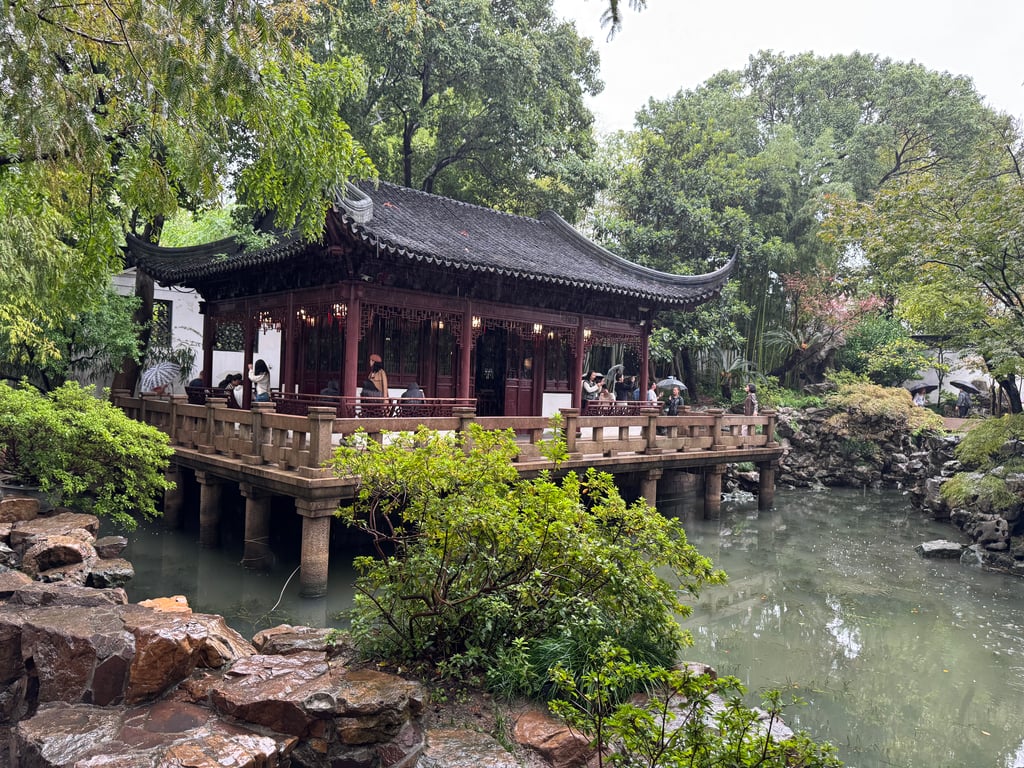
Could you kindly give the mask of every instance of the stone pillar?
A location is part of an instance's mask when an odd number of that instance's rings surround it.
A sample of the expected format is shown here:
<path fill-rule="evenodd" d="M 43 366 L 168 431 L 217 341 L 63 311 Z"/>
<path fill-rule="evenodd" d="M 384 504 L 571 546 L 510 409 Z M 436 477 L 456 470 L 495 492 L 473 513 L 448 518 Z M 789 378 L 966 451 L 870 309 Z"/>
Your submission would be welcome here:
<path fill-rule="evenodd" d="M 663 469 L 652 469 L 645 472 L 642 476 L 640 486 L 640 495 L 646 500 L 648 504 L 653 506 L 656 504 L 658 480 L 663 476 Z"/>
<path fill-rule="evenodd" d="M 180 527 L 184 503 L 184 494 L 183 483 L 185 474 L 179 465 L 171 463 L 165 471 L 165 478 L 174 484 L 174 489 L 164 490 L 163 509 L 163 524 L 170 529 L 176 529 Z"/>
<path fill-rule="evenodd" d="M 774 503 L 775 477 L 774 462 L 758 462 L 759 476 L 758 505 L 758 509 L 762 511 L 770 509 Z"/>
<path fill-rule="evenodd" d="M 722 479 L 726 466 L 718 464 L 705 467 L 704 478 L 705 482 L 704 497 L 704 518 L 709 519 L 715 517 L 719 514 L 721 506 L 722 484 Z"/>
<path fill-rule="evenodd" d="M 322 499 L 312 500 L 296 498 L 296 511 L 302 518 L 302 532 L 300 562 L 300 595 L 304 597 L 321 597 L 326 595 L 328 583 L 330 527 L 331 519 L 340 502 L 338 498 L 326 500 Z"/>
<path fill-rule="evenodd" d="M 239 490 L 246 500 L 245 515 L 244 549 L 241 563 L 244 567 L 257 570 L 267 570 L 273 565 L 273 554 L 269 545 L 270 519 L 272 494 L 249 483 L 240 483 Z"/>
<path fill-rule="evenodd" d="M 566 450 L 571 458 L 578 458 L 580 454 L 577 452 L 576 442 L 579 430 L 578 421 L 580 413 L 579 408 L 561 408 L 560 412 L 563 418 L 564 437 L 566 442 Z"/>
<path fill-rule="evenodd" d="M 204 471 L 195 471 L 195 477 L 200 486 L 199 532 L 199 542 L 201 547 L 216 547 L 219 542 L 219 534 L 218 530 L 221 516 L 221 499 L 224 480 Z"/>

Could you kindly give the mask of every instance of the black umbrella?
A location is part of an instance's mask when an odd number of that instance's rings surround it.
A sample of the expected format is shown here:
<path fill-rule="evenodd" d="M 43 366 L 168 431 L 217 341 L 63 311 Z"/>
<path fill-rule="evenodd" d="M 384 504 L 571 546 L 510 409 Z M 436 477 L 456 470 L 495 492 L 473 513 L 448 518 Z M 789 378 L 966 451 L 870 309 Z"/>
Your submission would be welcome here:
<path fill-rule="evenodd" d="M 682 391 L 686 391 L 687 388 L 683 382 L 673 376 L 670 376 L 657 382 L 656 388 L 660 390 L 669 390 L 677 386 Z"/>
<path fill-rule="evenodd" d="M 981 393 L 979 389 L 971 384 L 959 381 L 949 381 L 950 385 L 974 395 L 978 395 Z"/>
<path fill-rule="evenodd" d="M 938 385 L 933 385 L 922 382 L 917 382 L 911 384 L 906 387 L 911 393 L 915 393 L 921 391 L 927 394 L 932 392 L 938 389 Z"/>

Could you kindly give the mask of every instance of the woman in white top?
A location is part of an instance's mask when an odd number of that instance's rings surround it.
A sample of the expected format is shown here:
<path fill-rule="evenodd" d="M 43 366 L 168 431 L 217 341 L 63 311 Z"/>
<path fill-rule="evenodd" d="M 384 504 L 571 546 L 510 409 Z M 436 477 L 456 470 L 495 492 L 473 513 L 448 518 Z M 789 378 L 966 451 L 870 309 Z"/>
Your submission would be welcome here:
<path fill-rule="evenodd" d="M 269 370 L 264 360 L 258 359 L 254 365 L 250 364 L 248 367 L 248 377 L 255 387 L 255 394 L 254 401 L 259 402 L 267 402 L 271 399 L 269 394 L 270 386 L 270 377 Z"/>

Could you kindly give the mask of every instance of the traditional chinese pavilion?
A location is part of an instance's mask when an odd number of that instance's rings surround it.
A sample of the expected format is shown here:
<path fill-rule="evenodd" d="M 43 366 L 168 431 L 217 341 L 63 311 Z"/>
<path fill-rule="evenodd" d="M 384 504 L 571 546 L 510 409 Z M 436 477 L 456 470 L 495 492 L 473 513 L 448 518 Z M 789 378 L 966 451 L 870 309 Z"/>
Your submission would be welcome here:
<path fill-rule="evenodd" d="M 588 240 L 552 211 L 536 219 L 509 215 L 391 184 L 347 184 L 345 194 L 327 214 L 322 242 L 305 242 L 297 235 L 285 235 L 273 246 L 251 251 L 231 239 L 188 248 L 162 248 L 129 236 L 128 249 L 134 264 L 162 284 L 193 288 L 203 297 L 203 370 L 212 371 L 213 349 L 222 328 L 242 329 L 246 362 L 258 356 L 258 340 L 262 333 L 281 332 L 281 360 L 268 360 L 278 373 L 275 383 L 287 392 L 319 393 L 331 379 L 340 381 L 342 394 L 354 395 L 366 375 L 368 355 L 381 354 L 393 394 L 416 381 L 430 397 L 476 398 L 479 415 L 542 415 L 544 394 L 562 393 L 580 404 L 580 384 L 587 355 L 618 344 L 630 353 L 646 389 L 649 332 L 656 312 L 689 310 L 719 295 L 733 267 L 734 259 L 709 275 L 683 276 L 662 273 L 626 261 Z"/>

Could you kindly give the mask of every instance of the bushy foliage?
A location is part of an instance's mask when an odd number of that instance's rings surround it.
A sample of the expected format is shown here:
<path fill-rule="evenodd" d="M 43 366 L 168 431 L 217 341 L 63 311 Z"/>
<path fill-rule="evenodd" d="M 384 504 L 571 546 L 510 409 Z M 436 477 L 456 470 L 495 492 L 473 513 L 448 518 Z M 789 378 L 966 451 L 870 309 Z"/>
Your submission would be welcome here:
<path fill-rule="evenodd" d="M 942 485 L 941 494 L 950 504 L 961 505 L 978 503 L 983 507 L 997 511 L 1008 509 L 1021 501 L 1008 485 L 1005 478 L 1008 473 L 1024 471 L 1024 460 L 1016 454 L 1016 449 L 1024 438 L 1024 414 L 1014 414 L 995 419 L 983 420 L 966 433 L 956 449 L 956 457 L 971 471 L 959 472 Z"/>
<path fill-rule="evenodd" d="M 1011 455 L 1007 450 L 1008 445 L 1024 442 L 1024 414 L 1008 414 L 996 419 L 984 419 L 965 434 L 956 449 L 956 456 L 964 464 L 972 469 L 985 470 L 991 469 Z"/>
<path fill-rule="evenodd" d="M 830 394 L 826 400 L 828 405 L 838 408 L 839 412 L 829 420 L 828 425 L 833 433 L 842 436 L 851 435 L 851 423 L 882 418 L 916 435 L 928 430 L 941 430 L 943 426 L 942 418 L 928 409 L 915 406 L 908 391 L 901 388 L 890 388 L 864 382 L 841 384 L 836 392 Z"/>
<path fill-rule="evenodd" d="M 671 663 L 688 638 L 675 617 L 691 613 L 681 597 L 696 593 L 703 584 L 723 582 L 725 576 L 688 543 L 680 522 L 665 518 L 641 501 L 627 505 L 608 474 L 590 470 L 582 477 L 571 471 L 558 480 L 546 473 L 532 479 L 521 479 L 512 461 L 517 451 L 512 431 L 484 431 L 474 424 L 468 432 L 451 435 L 426 430 L 388 435 L 382 445 L 358 435 L 338 449 L 331 463 L 337 474 L 360 477 L 360 490 L 352 506 L 338 511 L 343 520 L 371 536 L 376 555 L 356 558 L 359 571 L 352 620 L 353 637 L 367 653 L 388 658 L 431 662 L 454 674 L 483 676 L 491 686 L 507 693 L 536 693 L 547 679 L 547 668 L 556 660 L 571 664 L 604 639 L 611 638 L 639 658 L 652 663 Z"/>
<path fill-rule="evenodd" d="M 884 386 L 897 386 L 903 381 L 919 376 L 919 372 L 932 366 L 934 362 L 927 354 L 927 346 L 909 337 L 905 327 L 896 319 L 877 312 L 862 318 L 848 336 L 846 345 L 837 356 L 837 363 L 856 373 L 868 376 L 874 383 Z"/>
<path fill-rule="evenodd" d="M 561 697 L 550 702 L 551 711 L 592 739 L 598 753 L 598 765 L 610 764 L 635 768 L 742 768 L 746 766 L 785 768 L 836 768 L 842 765 L 830 744 L 817 744 L 801 732 L 782 740 L 772 736 L 772 725 L 780 720 L 783 708 L 778 691 L 764 693 L 761 713 L 744 705 L 741 698 L 745 690 L 735 677 L 713 677 L 686 669 L 669 669 L 634 661 L 626 650 L 605 642 L 595 650 L 593 669 L 580 677 L 561 667 L 551 671 Z M 640 688 L 647 694 L 639 698 L 631 695 Z"/>
<path fill-rule="evenodd" d="M 41 337 L 30 340 L 15 333 L 0 334 L 0 376 L 11 381 L 26 379 L 33 385 L 43 390 L 54 389 L 73 377 L 89 377 L 100 378 L 113 372 L 125 357 L 136 359 L 139 354 L 139 328 L 132 318 L 138 301 L 133 297 L 119 296 L 110 288 L 98 293 L 91 305 L 72 315 L 56 315 L 38 318 L 34 323 Z"/>
<path fill-rule="evenodd" d="M 955 475 L 941 486 L 941 495 L 946 501 L 955 506 L 976 505 L 995 512 L 1007 510 L 1019 503 L 1020 499 L 1007 485 L 1005 477 L 1007 467 L 1002 470 L 990 473 L 974 472 L 962 472 Z M 1015 471 L 1024 471 L 1024 463 L 1017 461 Z"/>
<path fill-rule="evenodd" d="M 0 466 L 19 482 L 37 486 L 64 505 L 109 518 L 124 529 L 135 529 L 138 515 L 148 520 L 158 515 L 155 502 L 158 495 L 173 486 L 163 474 L 173 453 L 166 435 L 155 428 L 131 419 L 104 399 L 96 397 L 92 387 L 84 388 L 69 382 L 46 395 L 27 385 L 12 387 L 0 382 Z"/>

